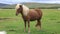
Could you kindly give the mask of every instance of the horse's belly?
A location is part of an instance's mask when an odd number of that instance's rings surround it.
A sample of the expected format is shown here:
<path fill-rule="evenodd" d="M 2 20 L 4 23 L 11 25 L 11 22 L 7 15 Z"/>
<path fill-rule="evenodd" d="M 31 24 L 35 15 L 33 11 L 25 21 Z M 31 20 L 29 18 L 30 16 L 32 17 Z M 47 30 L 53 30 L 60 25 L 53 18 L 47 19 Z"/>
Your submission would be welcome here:
<path fill-rule="evenodd" d="M 30 21 L 34 21 L 38 19 L 30 19 Z"/>
<path fill-rule="evenodd" d="M 34 18 L 30 18 L 30 20 L 37 20 L 39 18 L 32 17 Z"/>
<path fill-rule="evenodd" d="M 39 16 L 35 15 L 36 16 L 30 16 L 30 20 L 33 21 L 39 19 Z"/>

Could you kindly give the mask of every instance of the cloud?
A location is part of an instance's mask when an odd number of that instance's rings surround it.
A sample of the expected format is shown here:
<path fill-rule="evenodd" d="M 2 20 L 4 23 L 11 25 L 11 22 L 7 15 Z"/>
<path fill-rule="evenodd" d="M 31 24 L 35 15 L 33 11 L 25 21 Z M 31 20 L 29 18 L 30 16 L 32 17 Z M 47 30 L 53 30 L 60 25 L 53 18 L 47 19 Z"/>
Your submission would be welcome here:
<path fill-rule="evenodd" d="M 34 1 L 60 1 L 60 0 L 31 0 Z"/>
<path fill-rule="evenodd" d="M 31 2 L 33 0 L 0 0 L 0 3 L 12 4 L 24 2 Z"/>
<path fill-rule="evenodd" d="M 45 3 L 60 3 L 60 0 L 0 0 L 0 3 L 12 4 L 14 4 L 24 2 L 34 2 Z"/>

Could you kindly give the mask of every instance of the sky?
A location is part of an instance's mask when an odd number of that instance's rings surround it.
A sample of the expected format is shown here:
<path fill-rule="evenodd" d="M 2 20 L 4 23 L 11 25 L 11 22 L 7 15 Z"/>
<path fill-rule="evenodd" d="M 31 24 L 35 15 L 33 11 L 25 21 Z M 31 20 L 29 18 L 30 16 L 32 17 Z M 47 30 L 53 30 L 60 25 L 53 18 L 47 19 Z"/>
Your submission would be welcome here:
<path fill-rule="evenodd" d="M 15 4 L 23 2 L 33 2 L 44 3 L 59 3 L 60 5 L 60 0 L 0 0 L 0 3 L 11 4 Z"/>

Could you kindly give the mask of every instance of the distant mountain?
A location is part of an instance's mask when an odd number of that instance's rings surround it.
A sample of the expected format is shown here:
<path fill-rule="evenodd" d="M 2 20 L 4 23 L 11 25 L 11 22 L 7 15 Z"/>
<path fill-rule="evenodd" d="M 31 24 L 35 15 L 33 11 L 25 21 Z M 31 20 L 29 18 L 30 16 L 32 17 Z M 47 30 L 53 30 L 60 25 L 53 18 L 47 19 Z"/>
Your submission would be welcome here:
<path fill-rule="evenodd" d="M 53 3 L 39 3 L 31 2 L 33 3 L 28 2 L 26 3 L 20 3 L 23 4 L 29 7 L 30 8 L 45 8 L 43 7 L 48 8 L 52 8 L 56 7 L 59 8 L 60 6 L 60 4 L 55 3 L 51 4 Z"/>
<path fill-rule="evenodd" d="M 10 5 L 8 4 L 0 3 L 0 8 L 10 8 Z"/>
<path fill-rule="evenodd" d="M 60 4 L 55 4 L 57 3 L 52 4 L 48 3 L 41 3 L 29 2 L 25 2 L 21 3 L 21 4 L 25 5 L 30 8 L 55 8 L 55 7 L 59 8 L 60 6 Z M 4 4 L 0 3 L 0 7 L 3 8 L 15 8 L 16 4 L 8 5 L 10 4 Z"/>
<path fill-rule="evenodd" d="M 9 4 L 6 4 L 0 3 L 0 6 L 7 6 Z"/>
<path fill-rule="evenodd" d="M 4 8 L 10 5 L 8 4 L 6 4 L 0 3 L 0 8 Z"/>

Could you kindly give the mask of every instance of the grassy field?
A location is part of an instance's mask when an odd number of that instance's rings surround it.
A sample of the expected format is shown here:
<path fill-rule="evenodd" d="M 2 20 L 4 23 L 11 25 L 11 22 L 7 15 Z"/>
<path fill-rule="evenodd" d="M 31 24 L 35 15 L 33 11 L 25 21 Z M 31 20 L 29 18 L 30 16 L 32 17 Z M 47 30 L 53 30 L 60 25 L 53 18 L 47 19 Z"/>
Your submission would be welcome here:
<path fill-rule="evenodd" d="M 60 34 L 60 10 L 54 9 L 42 9 L 43 14 L 42 21 L 42 29 L 38 31 L 35 26 L 36 22 L 35 24 L 36 21 L 30 23 L 31 28 L 30 26 L 31 30 L 31 34 Z M 19 16 L 16 16 L 15 14 L 15 10 L 13 9 L 0 9 L 0 30 L 2 31 L 6 31 L 7 33 L 8 34 L 27 34 L 27 30 L 25 33 L 24 30 L 24 23 L 22 19 L 20 13 Z M 28 26 L 27 29 L 28 31 Z"/>

